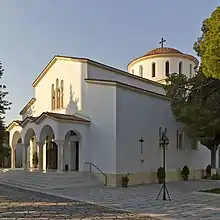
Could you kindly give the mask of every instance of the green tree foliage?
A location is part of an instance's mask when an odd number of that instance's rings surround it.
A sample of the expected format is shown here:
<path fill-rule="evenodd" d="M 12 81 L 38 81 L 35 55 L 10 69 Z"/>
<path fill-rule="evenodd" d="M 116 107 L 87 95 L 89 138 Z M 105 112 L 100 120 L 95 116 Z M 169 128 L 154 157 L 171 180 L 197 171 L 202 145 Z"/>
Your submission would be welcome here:
<path fill-rule="evenodd" d="M 5 125 L 4 121 L 6 112 L 10 109 L 11 102 L 10 102 L 6 100 L 6 95 L 7 97 L 8 93 L 6 90 L 6 86 L 2 83 L 2 78 L 4 70 L 2 66 L 2 64 L 0 61 L 0 163 L 2 163 L 2 160 L 9 155 L 9 149 L 7 145 L 8 141 L 8 135 L 5 130 Z"/>
<path fill-rule="evenodd" d="M 165 90 L 168 97 L 172 99 L 171 103 L 171 107 L 173 114 L 178 122 L 184 123 L 184 129 L 187 134 L 190 138 L 195 138 L 199 141 L 209 149 L 211 150 L 211 163 L 212 167 L 215 167 L 216 159 L 215 155 L 217 147 L 220 143 L 220 80 L 206 77 L 200 72 L 192 78 L 188 78 L 184 75 L 175 73 L 170 75 L 167 79 L 167 85 L 165 86 Z"/>
<path fill-rule="evenodd" d="M 201 58 L 202 70 L 205 76 L 210 77 L 216 78 L 220 79 L 220 6 L 218 6 L 208 19 L 204 20 L 203 23 L 201 30 L 202 30 L 202 35 L 197 41 L 194 45 L 194 48 L 197 53 Z"/>

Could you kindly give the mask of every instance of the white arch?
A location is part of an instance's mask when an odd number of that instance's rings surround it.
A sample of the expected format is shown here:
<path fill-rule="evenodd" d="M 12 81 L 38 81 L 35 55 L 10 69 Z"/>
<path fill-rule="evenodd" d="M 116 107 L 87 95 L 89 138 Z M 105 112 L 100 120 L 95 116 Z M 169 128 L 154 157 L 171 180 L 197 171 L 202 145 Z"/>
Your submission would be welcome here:
<path fill-rule="evenodd" d="M 19 131 L 15 131 L 12 135 L 10 146 L 13 147 L 18 143 L 19 139 L 21 139 L 21 135 Z"/>
<path fill-rule="evenodd" d="M 55 139 L 56 141 L 56 138 L 54 130 L 52 127 L 53 126 L 47 125 L 43 125 L 45 126 L 41 129 L 39 137 L 39 140 L 42 144 L 46 139 L 48 135 L 51 139 Z"/>
<path fill-rule="evenodd" d="M 26 132 L 24 136 L 23 142 L 25 146 L 26 144 L 26 146 L 30 144 L 30 141 L 33 136 L 36 136 L 36 133 L 34 129 L 33 128 L 29 128 Z"/>

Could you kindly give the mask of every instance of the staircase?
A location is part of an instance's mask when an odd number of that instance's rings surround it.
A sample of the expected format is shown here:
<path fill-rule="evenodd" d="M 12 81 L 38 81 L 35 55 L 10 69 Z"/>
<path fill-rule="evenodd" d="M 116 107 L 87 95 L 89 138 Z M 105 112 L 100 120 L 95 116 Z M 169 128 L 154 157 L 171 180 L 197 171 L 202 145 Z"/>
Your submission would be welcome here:
<path fill-rule="evenodd" d="M 0 174 L 0 184 L 11 186 L 19 188 L 37 190 L 43 190 L 41 191 L 47 190 L 60 189 L 65 188 L 80 187 L 103 186 L 104 184 L 99 180 L 97 178 L 92 172 L 86 172 L 88 173 L 82 172 L 49 172 L 45 173 L 37 171 L 32 172 L 28 171 L 20 170 L 12 170 L 8 169 L 10 170 L 3 170 Z"/>

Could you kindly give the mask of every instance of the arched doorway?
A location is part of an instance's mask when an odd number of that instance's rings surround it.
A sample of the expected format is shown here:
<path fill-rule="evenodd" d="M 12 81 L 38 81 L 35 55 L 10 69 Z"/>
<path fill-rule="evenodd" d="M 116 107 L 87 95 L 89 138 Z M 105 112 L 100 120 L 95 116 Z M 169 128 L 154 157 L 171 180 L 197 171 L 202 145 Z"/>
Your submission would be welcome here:
<path fill-rule="evenodd" d="M 80 134 L 76 131 L 71 130 L 67 132 L 65 136 L 64 149 L 64 170 L 68 171 L 79 171 L 80 165 L 80 142 L 81 138 Z"/>
<path fill-rule="evenodd" d="M 34 161 L 32 156 L 36 154 L 39 159 L 39 150 L 36 144 L 36 135 L 35 131 L 31 128 L 29 128 L 25 134 L 24 138 L 23 151 L 23 165 L 24 169 L 36 167 L 38 167 L 39 163 L 38 165 L 39 160 L 37 160 L 37 164 L 33 164 Z"/>
<path fill-rule="evenodd" d="M 14 168 L 21 168 L 23 166 L 22 161 L 23 161 L 22 142 L 20 133 L 17 130 L 13 135 L 12 139 L 11 148 L 11 167 Z"/>
<path fill-rule="evenodd" d="M 51 140 L 47 135 L 46 146 L 46 168 L 47 170 L 51 170 L 56 169 L 57 171 L 58 165 L 58 147 L 56 143 L 54 142 L 53 137 Z"/>
<path fill-rule="evenodd" d="M 42 129 L 40 135 L 40 142 L 46 144 L 42 147 L 44 148 L 43 153 L 45 158 L 43 168 L 47 170 L 57 170 L 58 168 L 58 147 L 54 139 L 55 139 L 54 131 L 50 125 L 45 125 Z"/>

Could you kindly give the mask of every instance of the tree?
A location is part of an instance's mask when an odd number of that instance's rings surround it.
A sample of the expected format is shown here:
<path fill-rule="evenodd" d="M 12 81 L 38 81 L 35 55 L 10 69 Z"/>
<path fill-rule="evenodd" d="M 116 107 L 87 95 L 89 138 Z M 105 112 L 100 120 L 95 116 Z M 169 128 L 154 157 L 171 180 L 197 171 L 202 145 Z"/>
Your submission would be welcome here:
<path fill-rule="evenodd" d="M 208 148 L 211 152 L 211 164 L 214 168 L 216 164 L 216 153 L 217 147 L 220 143 L 220 80 L 206 77 L 200 72 L 192 78 L 188 78 L 184 75 L 175 73 L 170 75 L 167 79 L 167 84 L 165 87 L 166 95 L 172 99 L 171 104 L 171 109 L 176 120 L 184 125 L 184 130 L 190 138 L 195 138 Z"/>
<path fill-rule="evenodd" d="M 201 30 L 202 30 L 202 34 L 201 36 L 194 45 L 194 48 L 197 53 L 201 58 L 202 67 L 202 71 L 206 77 L 211 77 L 220 79 L 220 6 L 218 6 L 208 19 L 204 20 L 203 23 Z"/>
<path fill-rule="evenodd" d="M 7 157 L 9 152 L 7 144 L 8 138 L 7 134 L 5 130 L 5 122 L 4 122 L 6 111 L 11 109 L 10 108 L 11 102 L 10 102 L 5 99 L 8 94 L 9 93 L 4 90 L 6 90 L 6 86 L 4 84 L 0 84 L 0 160 L 2 161 L 4 157 Z M 0 81 L 2 78 L 4 70 L 2 66 L 2 64 L 0 61 Z M 0 83 L 2 83 L 1 81 Z"/>

